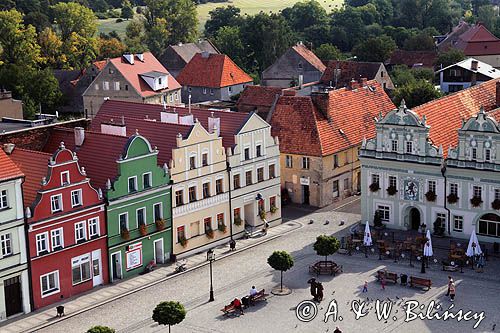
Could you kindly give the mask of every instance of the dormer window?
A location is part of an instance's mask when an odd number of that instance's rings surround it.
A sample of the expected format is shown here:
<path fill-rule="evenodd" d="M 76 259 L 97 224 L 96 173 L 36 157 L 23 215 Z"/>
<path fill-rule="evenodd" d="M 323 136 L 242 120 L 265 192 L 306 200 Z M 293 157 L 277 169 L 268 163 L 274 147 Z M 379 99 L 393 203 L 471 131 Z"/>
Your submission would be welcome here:
<path fill-rule="evenodd" d="M 406 153 L 411 153 L 409 154 L 413 153 L 413 142 L 411 141 L 407 141 L 406 144 Z"/>
<path fill-rule="evenodd" d="M 162 83 L 162 79 L 160 78 L 162 77 L 158 78 L 158 84 L 161 85 Z"/>

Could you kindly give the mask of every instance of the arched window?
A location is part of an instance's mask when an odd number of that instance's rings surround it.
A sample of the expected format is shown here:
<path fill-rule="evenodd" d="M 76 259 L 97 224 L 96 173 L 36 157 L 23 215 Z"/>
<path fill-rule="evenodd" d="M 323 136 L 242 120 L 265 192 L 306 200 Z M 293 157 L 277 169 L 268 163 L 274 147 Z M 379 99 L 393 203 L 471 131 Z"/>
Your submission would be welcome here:
<path fill-rule="evenodd" d="M 478 234 L 479 234 L 492 237 L 500 237 L 500 216 L 494 213 L 490 213 L 482 216 L 479 220 L 479 229 Z"/>

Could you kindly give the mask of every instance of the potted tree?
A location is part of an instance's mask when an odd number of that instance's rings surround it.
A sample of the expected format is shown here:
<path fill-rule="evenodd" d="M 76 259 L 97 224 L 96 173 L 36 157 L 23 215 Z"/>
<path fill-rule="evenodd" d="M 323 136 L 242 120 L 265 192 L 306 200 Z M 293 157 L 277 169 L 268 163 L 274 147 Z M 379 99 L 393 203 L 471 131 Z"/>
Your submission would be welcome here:
<path fill-rule="evenodd" d="M 157 219 L 155 222 L 156 227 L 158 231 L 160 231 L 164 229 L 165 227 L 165 220 L 163 219 Z"/>
<path fill-rule="evenodd" d="M 293 257 L 289 253 L 285 251 L 275 251 L 267 260 L 268 264 L 274 269 L 280 271 L 280 288 L 279 292 L 283 292 L 283 273 L 293 267 L 294 263 Z"/>
<path fill-rule="evenodd" d="M 493 209 L 498 210 L 500 209 L 500 199 L 495 199 L 492 203 L 491 205 Z"/>
<path fill-rule="evenodd" d="M 178 302 L 170 301 L 164 302 L 159 303 L 153 311 L 152 319 L 160 325 L 168 325 L 169 329 L 169 333 L 170 333 L 172 325 L 175 325 L 180 323 L 184 320 L 186 315 L 186 311 L 183 305 Z"/>
<path fill-rule="evenodd" d="M 147 233 L 147 228 L 146 224 L 140 224 L 139 227 L 139 231 L 142 236 L 146 236 L 148 232 Z"/>
<path fill-rule="evenodd" d="M 437 197 L 436 193 L 433 191 L 429 191 L 425 193 L 425 194 L 427 201 L 431 202 L 435 202 Z"/>
<path fill-rule="evenodd" d="M 389 195 L 392 196 L 396 194 L 398 192 L 396 187 L 392 185 L 390 186 L 386 189 L 386 190 Z"/>
<path fill-rule="evenodd" d="M 470 202 L 473 207 L 477 207 L 481 206 L 482 202 L 483 202 L 481 198 L 482 197 L 474 196 L 470 199 Z"/>
<path fill-rule="evenodd" d="M 121 236 L 124 240 L 128 240 L 130 239 L 130 235 L 129 231 L 126 227 L 122 227 L 120 232 Z"/>
<path fill-rule="evenodd" d="M 457 203 L 459 198 L 458 197 L 456 194 L 452 193 L 448 195 L 447 198 L 448 203 L 452 204 Z"/>
<path fill-rule="evenodd" d="M 328 262 L 327 257 L 334 254 L 339 250 L 340 246 L 340 242 L 336 237 L 332 236 L 325 235 L 321 235 L 317 237 L 316 241 L 313 246 L 314 249 L 319 256 L 324 256 L 325 258 L 325 262 Z"/>

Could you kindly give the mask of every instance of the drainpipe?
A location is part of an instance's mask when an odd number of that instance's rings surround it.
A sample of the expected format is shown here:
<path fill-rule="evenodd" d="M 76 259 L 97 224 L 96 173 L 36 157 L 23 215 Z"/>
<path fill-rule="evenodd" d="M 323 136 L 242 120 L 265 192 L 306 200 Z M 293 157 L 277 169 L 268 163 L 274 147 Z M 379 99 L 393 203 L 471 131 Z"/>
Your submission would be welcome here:
<path fill-rule="evenodd" d="M 23 206 L 23 214 L 24 226 L 23 224 L 24 229 L 26 253 L 27 266 L 28 276 L 28 283 L 30 307 L 29 312 L 33 312 L 35 310 L 34 303 L 34 296 L 32 280 L 32 276 L 31 257 L 29 245 L 29 228 L 28 219 L 25 212 L 24 201 L 24 192 L 23 190 L 26 179 L 27 178 L 23 177 L 20 187 L 21 193 L 21 203 Z M 24 312 L 26 313 L 27 308 Z"/>
<path fill-rule="evenodd" d="M 447 224 L 448 234 L 451 235 L 451 227 L 450 220 L 451 212 L 449 208 L 447 206 L 447 187 L 446 168 L 446 162 L 443 162 L 441 169 L 441 173 L 444 179 L 444 207 L 448 214 L 447 215 Z"/>
<path fill-rule="evenodd" d="M 231 194 L 231 185 L 232 181 L 231 176 L 231 169 L 230 165 L 228 161 L 226 161 L 226 166 L 227 164 L 226 170 L 228 175 L 228 179 L 229 185 L 228 183 L 229 193 L 229 212 L 230 232 L 230 236 L 231 242 L 233 239 L 233 226 L 232 228 L 233 222 L 233 216 Z"/>

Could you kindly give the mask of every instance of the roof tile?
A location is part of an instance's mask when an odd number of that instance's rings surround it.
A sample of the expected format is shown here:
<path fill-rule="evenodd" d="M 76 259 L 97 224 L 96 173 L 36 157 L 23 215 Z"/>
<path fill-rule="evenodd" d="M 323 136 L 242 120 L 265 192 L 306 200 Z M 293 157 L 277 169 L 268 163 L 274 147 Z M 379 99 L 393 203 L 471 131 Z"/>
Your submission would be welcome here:
<path fill-rule="evenodd" d="M 3 149 L 0 149 L 0 181 L 5 181 L 16 178 L 23 177 L 24 175 L 23 173 L 12 159 L 5 153 Z"/>

